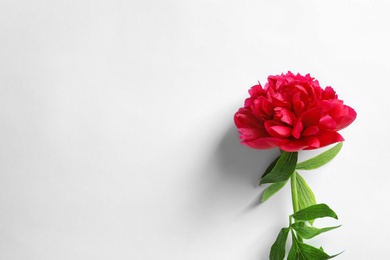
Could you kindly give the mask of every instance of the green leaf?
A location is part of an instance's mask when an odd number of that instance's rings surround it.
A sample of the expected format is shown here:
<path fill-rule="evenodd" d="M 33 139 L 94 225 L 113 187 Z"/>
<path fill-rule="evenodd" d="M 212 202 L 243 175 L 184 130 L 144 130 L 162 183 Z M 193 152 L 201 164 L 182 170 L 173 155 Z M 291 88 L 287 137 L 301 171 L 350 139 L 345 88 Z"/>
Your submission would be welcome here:
<path fill-rule="evenodd" d="M 306 182 L 303 177 L 296 172 L 296 181 L 297 187 L 298 201 L 299 209 L 303 209 L 315 204 L 316 204 L 316 200 L 315 196 L 313 192 Z M 313 225 L 314 221 L 315 220 L 309 222 Z"/>
<path fill-rule="evenodd" d="M 296 172 L 297 190 L 298 196 L 298 200 L 299 208 L 302 209 L 306 208 L 312 205 L 316 204 L 316 200 L 315 196 L 313 192 L 306 182 L 303 177 Z"/>
<path fill-rule="evenodd" d="M 333 258 L 340 254 L 341 253 L 334 255 L 330 256 L 322 250 L 314 247 L 310 245 L 304 243 L 298 242 L 298 246 L 300 251 L 300 253 L 303 257 L 299 259 L 316 260 L 324 260 Z"/>
<path fill-rule="evenodd" d="M 273 169 L 280 157 L 279 155 L 267 168 L 263 174 L 262 177 L 263 178 Z"/>
<path fill-rule="evenodd" d="M 300 259 L 299 254 L 298 242 L 296 237 L 295 236 L 293 232 L 292 233 L 292 245 L 289 252 L 287 259 L 288 260 L 298 260 Z"/>
<path fill-rule="evenodd" d="M 292 228 L 296 231 L 299 236 L 305 239 L 310 239 L 320 234 L 337 228 L 341 226 L 328 227 L 320 229 L 308 226 L 303 222 L 297 222 L 293 224 L 292 223 Z"/>
<path fill-rule="evenodd" d="M 285 248 L 288 235 L 290 229 L 288 228 L 282 228 L 278 235 L 276 240 L 272 246 L 271 249 L 270 254 L 269 256 L 270 260 L 283 260 L 285 255 Z"/>
<path fill-rule="evenodd" d="M 323 165 L 327 163 L 335 157 L 341 149 L 343 144 L 341 141 L 340 143 L 339 143 L 328 150 L 308 160 L 301 162 L 297 164 L 296 169 L 310 170 L 318 168 Z"/>
<path fill-rule="evenodd" d="M 267 200 L 276 193 L 282 188 L 284 187 L 287 182 L 287 180 L 282 182 L 277 182 L 272 184 L 264 190 L 264 191 L 261 198 L 261 202 L 263 202 Z"/>
<path fill-rule="evenodd" d="M 342 253 L 334 255 L 331 256 L 324 252 L 322 248 L 318 249 L 310 245 L 306 244 L 302 242 L 299 242 L 293 232 L 292 233 L 292 245 L 290 251 L 288 255 L 287 260 L 324 260 L 333 258 L 337 256 Z"/>
<path fill-rule="evenodd" d="M 261 180 L 260 184 L 268 183 L 272 183 L 285 181 L 294 173 L 298 157 L 298 153 L 296 152 L 285 152 L 283 151 L 279 159 L 276 163 L 272 170 Z"/>
<path fill-rule="evenodd" d="M 338 218 L 335 212 L 331 209 L 325 204 L 316 204 L 303 209 L 296 212 L 296 213 L 292 214 L 293 218 L 298 221 L 308 221 L 313 220 L 319 218 L 327 217 L 331 217 L 336 219 Z"/>

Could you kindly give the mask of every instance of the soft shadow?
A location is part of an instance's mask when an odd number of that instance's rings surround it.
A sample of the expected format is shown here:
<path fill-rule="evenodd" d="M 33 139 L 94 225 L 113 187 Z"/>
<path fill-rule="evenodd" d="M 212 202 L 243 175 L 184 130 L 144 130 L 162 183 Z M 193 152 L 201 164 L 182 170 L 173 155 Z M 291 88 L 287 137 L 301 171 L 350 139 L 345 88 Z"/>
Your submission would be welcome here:
<path fill-rule="evenodd" d="M 202 204 L 207 205 L 226 205 L 238 200 L 247 200 L 251 196 L 253 197 L 248 201 L 248 205 L 244 206 L 243 212 L 250 210 L 260 204 L 261 193 L 264 188 L 258 186 L 262 175 L 265 170 L 273 160 L 277 157 L 279 153 L 278 149 L 260 150 L 250 148 L 240 143 L 239 134 L 233 123 L 226 131 L 217 144 L 214 151 L 202 170 L 201 180 L 200 185 L 203 186 L 202 193 L 204 200 Z M 256 194 L 254 198 L 253 194 Z"/>
<path fill-rule="evenodd" d="M 255 226 L 259 223 L 266 223 L 255 228 L 254 232 L 259 232 L 263 238 L 256 240 L 260 245 L 260 255 L 268 255 L 269 246 L 272 245 L 275 234 L 280 230 L 279 225 L 274 225 L 272 221 L 276 223 L 283 223 L 287 214 L 285 207 L 280 207 L 281 202 L 285 202 L 283 197 L 278 200 L 274 196 L 274 203 L 267 203 L 259 206 L 261 194 L 266 186 L 258 186 L 262 174 L 269 165 L 279 154 L 279 149 L 261 150 L 253 149 L 240 144 L 239 133 L 232 123 L 225 131 L 217 142 L 211 145 L 206 161 L 195 169 L 190 185 L 193 187 L 192 200 L 186 200 L 185 214 L 192 221 L 188 224 L 195 227 L 200 239 L 216 232 L 232 232 L 228 225 L 243 225 L 243 227 Z M 222 233 L 221 237 L 229 233 Z"/>
<path fill-rule="evenodd" d="M 245 209 L 244 211 L 249 210 L 259 205 L 262 193 L 262 189 L 260 189 L 258 185 L 265 170 L 273 160 L 277 157 L 279 153 L 278 149 L 260 150 L 250 148 L 240 143 L 239 134 L 236 127 L 232 124 L 227 130 L 220 142 L 215 153 L 215 159 L 221 178 L 225 178 L 229 182 L 235 183 L 238 185 L 243 185 L 253 189 L 258 189 L 259 193 Z"/>
<path fill-rule="evenodd" d="M 193 200 L 186 202 L 191 206 L 186 207 L 186 213 L 195 221 L 190 224 L 196 226 L 198 233 L 203 227 L 204 233 L 201 235 L 217 230 L 224 230 L 231 224 L 230 219 L 235 219 L 233 224 L 242 223 L 242 225 L 256 225 L 254 221 L 254 215 L 246 213 L 255 213 L 258 208 L 260 212 L 256 216 L 256 222 L 268 224 L 260 226 L 256 229 L 262 236 L 268 237 L 256 240 L 258 243 L 262 242 L 260 255 L 268 255 L 268 246 L 272 244 L 274 235 L 279 229 L 279 227 L 269 223 L 273 220 L 277 223 L 285 220 L 282 216 L 286 215 L 286 208 L 280 207 L 280 202 L 263 204 L 266 207 L 258 207 L 260 203 L 261 194 L 266 185 L 259 187 L 258 185 L 262 175 L 265 170 L 269 165 L 279 154 L 279 149 L 261 150 L 253 149 L 240 144 L 239 134 L 235 126 L 231 124 L 222 135 L 220 140 L 210 147 L 212 150 L 207 159 L 195 172 L 196 179 L 192 179 L 191 184 L 194 188 Z M 273 237 L 270 241 L 269 235 Z"/>
<path fill-rule="evenodd" d="M 238 132 L 234 125 L 231 125 L 221 140 L 216 150 L 214 157 L 221 174 L 223 177 L 235 182 L 242 182 L 251 187 L 257 187 L 263 173 L 272 161 L 277 157 L 279 153 L 277 149 L 261 150 L 253 149 L 241 144 L 240 141 Z"/>

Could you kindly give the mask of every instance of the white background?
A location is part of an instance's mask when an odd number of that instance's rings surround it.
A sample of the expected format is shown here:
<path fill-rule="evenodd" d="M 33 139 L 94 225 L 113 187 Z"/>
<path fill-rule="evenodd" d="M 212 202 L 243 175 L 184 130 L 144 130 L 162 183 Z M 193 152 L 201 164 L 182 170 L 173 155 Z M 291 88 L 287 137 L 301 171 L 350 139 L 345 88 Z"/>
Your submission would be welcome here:
<path fill-rule="evenodd" d="M 80 0 L 47 1 L 0 0 L 0 260 L 98 259 L 241 260 L 268 259 L 269 249 L 281 227 L 286 226 L 292 210 L 288 186 L 265 204 L 257 204 L 263 188 L 257 186 L 261 173 L 277 154 L 276 150 L 252 150 L 241 145 L 232 118 L 247 96 L 247 90 L 259 81 L 264 84 L 267 76 L 289 71 L 309 73 L 318 79 L 323 87 L 331 85 L 346 103 L 356 109 L 358 116 L 353 124 L 341 132 L 346 141 L 341 152 L 332 162 L 318 170 L 302 173 L 320 201 L 329 204 L 339 215 L 339 221 L 328 221 L 333 225 L 343 224 L 341 228 L 318 237 L 311 242 L 332 254 L 345 250 L 337 259 L 387 259 L 390 230 L 388 226 L 390 187 L 389 162 L 390 130 L 389 115 L 390 1 L 169 1 L 92 1 Z M 301 158 L 313 156 L 316 152 L 304 152 Z"/>

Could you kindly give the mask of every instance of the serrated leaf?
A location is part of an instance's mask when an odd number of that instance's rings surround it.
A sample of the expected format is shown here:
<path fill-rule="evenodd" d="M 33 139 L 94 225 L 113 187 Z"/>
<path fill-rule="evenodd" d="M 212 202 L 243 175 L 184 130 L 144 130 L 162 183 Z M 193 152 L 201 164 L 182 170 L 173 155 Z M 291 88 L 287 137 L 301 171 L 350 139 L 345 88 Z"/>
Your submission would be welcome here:
<path fill-rule="evenodd" d="M 278 235 L 276 240 L 272 246 L 271 249 L 269 257 L 270 260 L 283 260 L 285 255 L 285 251 L 286 243 L 289 231 L 289 228 L 282 228 Z"/>
<path fill-rule="evenodd" d="M 299 236 L 305 239 L 310 239 L 320 234 L 337 228 L 341 226 L 328 227 L 319 229 L 319 228 L 312 227 L 308 226 L 303 222 L 297 222 L 293 224 L 292 223 L 292 228 L 296 231 Z"/>
<path fill-rule="evenodd" d="M 287 182 L 287 180 L 282 182 L 277 182 L 272 184 L 264 190 L 264 191 L 261 198 L 261 202 L 265 202 L 267 200 L 271 197 L 281 189 L 284 187 Z"/>
<path fill-rule="evenodd" d="M 312 158 L 297 164 L 296 169 L 310 170 L 318 168 L 323 165 L 327 163 L 331 160 L 338 154 L 342 147 L 343 143 L 341 142 L 324 152 Z"/>
<path fill-rule="evenodd" d="M 261 180 L 260 184 L 268 183 L 272 183 L 285 181 L 294 173 L 298 157 L 298 153 L 296 152 L 282 152 L 282 153 L 279 159 L 276 163 L 272 170 Z"/>
<path fill-rule="evenodd" d="M 327 217 L 331 217 L 336 219 L 338 218 L 336 214 L 330 207 L 325 204 L 315 204 L 304 209 L 300 210 L 293 214 L 292 215 L 293 218 L 298 221 L 308 221 L 313 220 L 319 218 Z"/>
<path fill-rule="evenodd" d="M 267 168 L 263 174 L 262 177 L 263 178 L 273 169 L 280 157 L 279 155 Z"/>
<path fill-rule="evenodd" d="M 315 196 L 313 192 L 306 182 L 303 177 L 296 172 L 296 179 L 298 199 L 298 203 L 299 209 L 303 209 L 315 204 L 316 204 L 316 200 Z M 312 224 L 314 223 L 314 219 L 311 223 Z"/>
<path fill-rule="evenodd" d="M 302 259 L 309 260 L 324 260 L 333 258 L 340 254 L 341 253 L 334 255 L 331 256 L 326 253 L 322 250 L 314 247 L 310 245 L 304 243 L 298 242 L 298 247 L 301 255 L 303 256 Z"/>

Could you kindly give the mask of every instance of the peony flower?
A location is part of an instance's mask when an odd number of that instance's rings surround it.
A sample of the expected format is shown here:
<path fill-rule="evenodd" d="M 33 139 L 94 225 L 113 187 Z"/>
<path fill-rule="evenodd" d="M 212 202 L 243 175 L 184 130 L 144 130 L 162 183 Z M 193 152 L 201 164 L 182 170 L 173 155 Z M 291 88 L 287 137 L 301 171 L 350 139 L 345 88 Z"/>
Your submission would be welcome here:
<path fill-rule="evenodd" d="M 249 91 L 250 97 L 245 100 L 244 106 L 237 111 L 234 116 L 234 122 L 238 129 L 242 143 L 252 148 L 261 149 L 267 149 L 277 147 L 284 151 L 291 152 L 320 148 L 334 143 L 344 141 L 344 138 L 337 132 L 352 123 L 356 117 L 356 111 L 342 102 L 338 97 L 332 87 L 321 88 L 318 81 L 313 78 L 308 74 L 304 76 L 289 72 L 286 74 L 277 75 L 268 77 L 268 81 L 263 88 L 260 84 L 253 86 Z"/>

